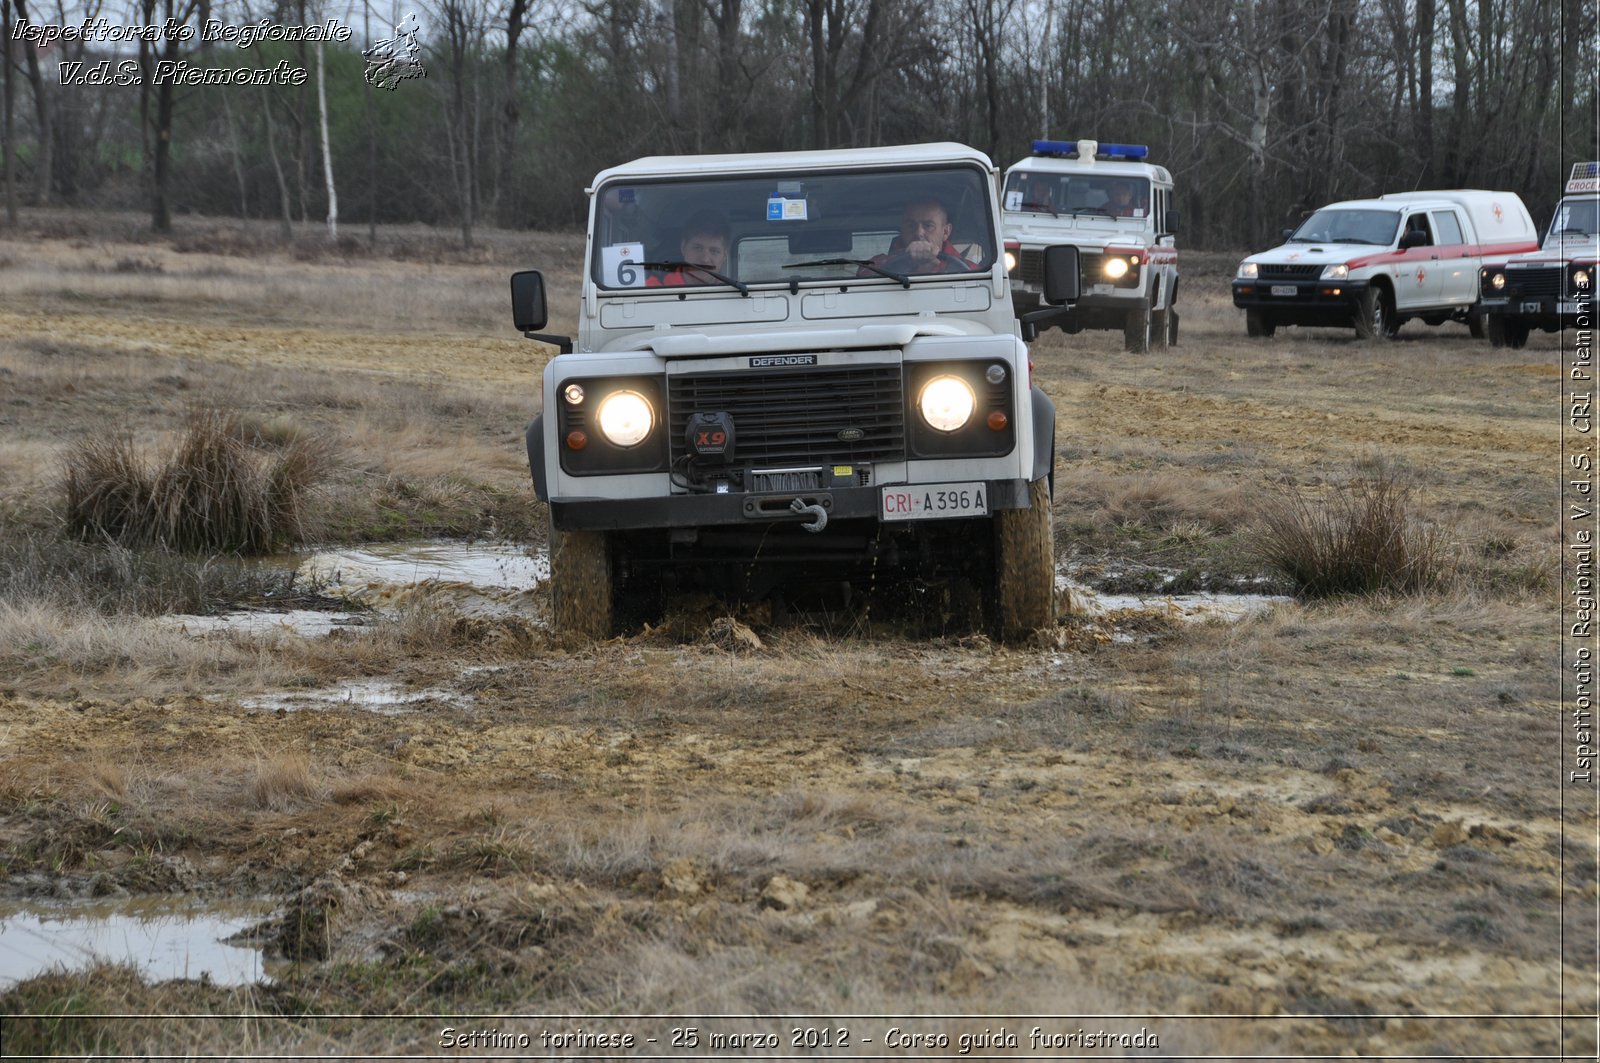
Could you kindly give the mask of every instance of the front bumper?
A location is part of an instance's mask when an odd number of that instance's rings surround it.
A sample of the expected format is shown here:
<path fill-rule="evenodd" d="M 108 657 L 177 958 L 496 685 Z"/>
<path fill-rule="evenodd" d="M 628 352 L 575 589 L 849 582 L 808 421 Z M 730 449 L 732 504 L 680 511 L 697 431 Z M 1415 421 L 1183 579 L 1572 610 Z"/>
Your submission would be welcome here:
<path fill-rule="evenodd" d="M 1496 298 L 1484 296 L 1479 304 L 1484 312 L 1520 318 L 1544 318 L 1554 320 L 1574 320 L 1581 315 L 1593 316 L 1597 305 L 1593 298 L 1582 300 L 1549 296 Z"/>
<path fill-rule="evenodd" d="M 1312 325 L 1348 325 L 1356 312 L 1358 301 L 1369 285 L 1368 280 L 1268 279 L 1232 281 L 1233 302 L 1236 307 L 1264 312 L 1274 324 Z"/>
<path fill-rule="evenodd" d="M 798 497 L 806 506 L 819 505 L 833 519 L 877 518 L 881 511 L 883 488 L 902 485 L 876 485 L 780 493 L 679 494 L 661 497 L 617 499 L 585 498 L 553 499 L 549 502 L 552 522 L 559 531 L 653 529 L 810 522 L 813 516 L 793 512 L 790 505 Z M 1028 481 L 1020 479 L 986 480 L 990 512 L 1029 507 Z"/>

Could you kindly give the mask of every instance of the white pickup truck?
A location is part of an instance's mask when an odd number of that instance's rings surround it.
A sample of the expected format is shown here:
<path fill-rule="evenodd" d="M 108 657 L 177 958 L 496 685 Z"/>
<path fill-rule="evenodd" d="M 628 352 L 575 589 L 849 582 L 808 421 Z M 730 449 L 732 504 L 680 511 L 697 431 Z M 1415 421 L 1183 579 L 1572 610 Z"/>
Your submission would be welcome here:
<path fill-rule="evenodd" d="M 1033 382 L 1001 252 L 995 168 L 985 154 L 949 143 L 852 150 L 645 158 L 606 170 L 594 179 L 576 338 L 548 334 L 543 274 L 530 270 L 512 276 L 513 322 L 525 335 L 560 348 L 543 372 L 543 401 L 525 436 L 535 491 L 549 506 L 556 629 L 580 637 L 605 637 L 634 617 L 648 618 L 672 589 L 702 588 L 736 601 L 814 599 L 835 608 L 859 591 L 891 586 L 981 605 L 985 625 L 1000 637 L 1017 637 L 1054 622 L 1054 581 L 1051 508 L 1055 407 Z M 1046 301 L 1058 305 L 1076 296 L 1077 257 L 1061 248 L 1045 266 Z"/>
<path fill-rule="evenodd" d="M 1494 347 L 1523 348 L 1532 329 L 1551 331 L 1580 327 L 1580 318 L 1587 315 L 1592 323 L 1595 304 L 1596 274 L 1600 259 L 1600 161 L 1575 164 L 1565 189 L 1566 193 L 1556 208 L 1541 248 L 1536 252 L 1486 264 L 1482 270 L 1480 291 L 1488 338 Z"/>
<path fill-rule="evenodd" d="M 1419 319 L 1432 326 L 1455 320 L 1467 324 L 1474 336 L 1482 336 L 1478 272 L 1485 259 L 1501 258 L 1537 248 L 1537 233 L 1527 209 L 1515 193 L 1477 190 L 1444 190 L 1383 195 L 1374 199 L 1334 203 L 1315 212 L 1295 229 L 1285 231 L 1285 244 L 1243 260 L 1232 283 L 1234 305 L 1246 311 L 1246 331 L 1252 337 L 1269 337 L 1282 325 L 1353 327 L 1362 338 L 1393 338 L 1406 320 Z"/>

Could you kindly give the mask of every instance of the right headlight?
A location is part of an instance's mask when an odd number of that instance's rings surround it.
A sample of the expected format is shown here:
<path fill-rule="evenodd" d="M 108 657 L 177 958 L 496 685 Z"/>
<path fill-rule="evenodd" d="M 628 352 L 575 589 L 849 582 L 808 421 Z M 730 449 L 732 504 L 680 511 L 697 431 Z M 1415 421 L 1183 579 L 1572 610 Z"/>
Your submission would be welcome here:
<path fill-rule="evenodd" d="M 649 402 L 635 391 L 618 391 L 607 396 L 599 405 L 596 417 L 600 430 L 609 442 L 618 447 L 625 448 L 636 446 L 648 437 L 653 426 L 654 414 Z"/>
<path fill-rule="evenodd" d="M 1506 278 L 1504 273 L 1497 271 L 1491 275 L 1489 285 L 1497 291 L 1503 290 L 1506 284 Z"/>
<path fill-rule="evenodd" d="M 971 386 L 958 377 L 945 375 L 934 378 L 923 387 L 918 397 L 918 409 L 924 421 L 935 430 L 943 432 L 954 432 L 966 425 L 971 418 L 976 404 L 976 398 Z"/>
<path fill-rule="evenodd" d="M 1343 279 L 1348 277 L 1349 272 L 1349 268 L 1347 264 L 1334 264 L 1324 268 L 1321 274 L 1321 279 Z"/>
<path fill-rule="evenodd" d="M 1247 262 L 1240 263 L 1237 275 L 1240 279 L 1257 279 L 1259 273 L 1258 264 L 1254 262 Z"/>

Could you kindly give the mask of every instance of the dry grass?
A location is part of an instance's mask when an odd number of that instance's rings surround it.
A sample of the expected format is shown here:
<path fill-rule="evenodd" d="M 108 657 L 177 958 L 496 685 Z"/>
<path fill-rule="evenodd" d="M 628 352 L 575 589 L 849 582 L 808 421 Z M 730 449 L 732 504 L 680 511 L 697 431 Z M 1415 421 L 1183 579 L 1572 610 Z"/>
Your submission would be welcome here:
<path fill-rule="evenodd" d="M 1392 467 L 1380 465 L 1368 476 L 1329 488 L 1309 497 L 1291 484 L 1266 492 L 1259 505 L 1262 530 L 1255 547 L 1261 559 L 1290 580 L 1298 593 L 1310 598 L 1345 594 L 1412 593 L 1446 586 L 1455 575 L 1456 561 L 1443 529 L 1419 519 L 1412 489 Z"/>
<path fill-rule="evenodd" d="M 247 433 L 237 413 L 203 408 L 192 413 L 184 434 L 166 461 L 151 463 L 126 436 L 103 434 L 85 439 L 66 455 L 63 482 L 67 525 L 71 532 L 86 539 L 102 539 L 132 547 L 155 547 L 179 551 L 268 552 L 276 546 L 304 541 L 308 496 L 325 477 L 330 459 L 328 448 L 317 441 L 300 437 L 270 454 L 242 442 Z"/>
<path fill-rule="evenodd" d="M 328 789 L 317 777 L 310 758 L 300 751 L 282 752 L 259 758 L 254 763 L 243 791 L 252 807 L 277 811 L 292 811 L 325 798 Z"/>

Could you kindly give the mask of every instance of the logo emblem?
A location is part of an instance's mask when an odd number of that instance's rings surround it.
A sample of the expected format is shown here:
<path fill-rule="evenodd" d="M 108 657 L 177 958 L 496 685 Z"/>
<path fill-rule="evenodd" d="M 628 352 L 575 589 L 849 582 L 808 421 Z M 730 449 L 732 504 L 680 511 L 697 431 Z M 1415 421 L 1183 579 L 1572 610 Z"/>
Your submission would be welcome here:
<path fill-rule="evenodd" d="M 817 364 L 817 354 L 793 354 L 785 355 L 756 356 L 749 358 L 748 364 L 750 368 L 765 368 L 799 366 L 813 366 Z"/>
<path fill-rule="evenodd" d="M 1416 281 L 1418 285 L 1424 284 L 1426 277 L 1426 270 L 1420 267 L 1416 272 Z"/>
<path fill-rule="evenodd" d="M 400 81 L 427 76 L 419 56 L 420 46 L 417 39 L 419 32 L 417 16 L 412 12 L 395 25 L 395 37 L 379 41 L 362 52 L 367 64 L 364 76 L 368 84 L 393 91 Z"/>
<path fill-rule="evenodd" d="M 852 443 L 862 440 L 866 433 L 860 428 L 846 428 L 838 432 L 836 438 L 842 442 Z"/>

